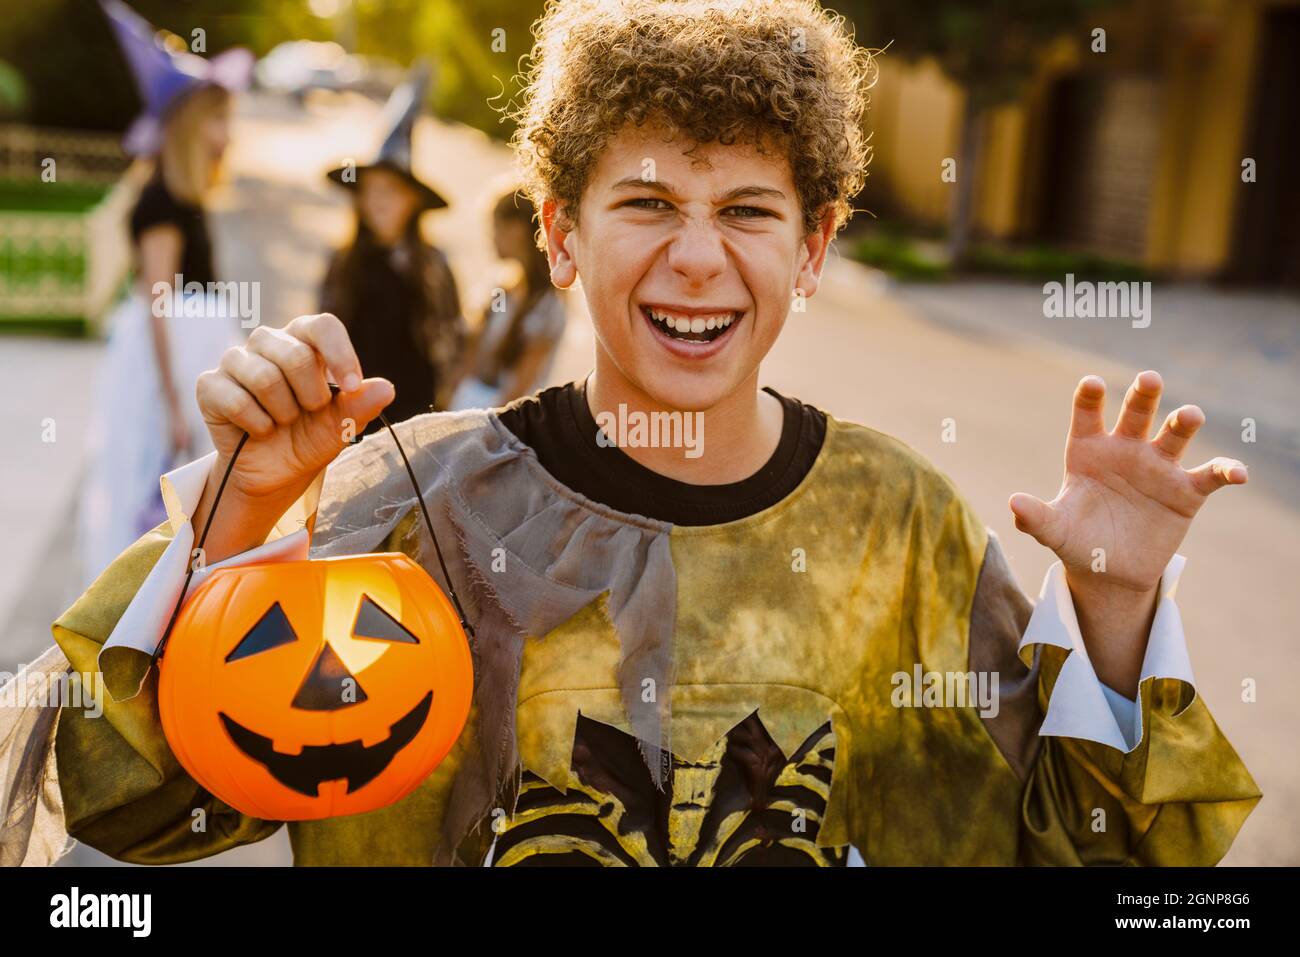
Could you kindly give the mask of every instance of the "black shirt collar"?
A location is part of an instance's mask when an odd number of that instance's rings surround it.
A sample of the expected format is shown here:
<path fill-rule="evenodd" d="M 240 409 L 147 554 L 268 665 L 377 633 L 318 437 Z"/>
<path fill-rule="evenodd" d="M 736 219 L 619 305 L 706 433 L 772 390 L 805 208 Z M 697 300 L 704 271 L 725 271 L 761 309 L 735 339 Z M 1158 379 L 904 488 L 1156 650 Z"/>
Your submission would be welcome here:
<path fill-rule="evenodd" d="M 816 459 L 825 436 L 826 419 L 820 410 L 765 387 L 783 405 L 784 421 L 778 446 L 761 469 L 741 481 L 717 485 L 698 485 L 666 477 L 642 465 L 615 446 L 602 447 L 596 440 L 600 429 L 588 406 L 584 381 L 551 388 L 511 404 L 499 412 L 502 422 L 535 451 L 542 465 L 562 484 L 610 508 L 680 525 L 713 525 L 739 520 L 776 504 L 798 486 Z"/>

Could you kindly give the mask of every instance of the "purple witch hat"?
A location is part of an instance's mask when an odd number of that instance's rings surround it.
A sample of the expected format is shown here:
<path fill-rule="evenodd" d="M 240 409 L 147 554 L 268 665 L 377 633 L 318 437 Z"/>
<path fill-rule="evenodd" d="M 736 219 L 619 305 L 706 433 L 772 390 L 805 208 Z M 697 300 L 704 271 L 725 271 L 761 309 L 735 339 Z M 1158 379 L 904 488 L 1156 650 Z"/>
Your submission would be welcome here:
<path fill-rule="evenodd" d="M 187 51 L 176 52 L 164 48 L 156 39 L 156 29 L 120 0 L 100 0 L 137 83 L 144 107 L 127 132 L 123 144 L 127 152 L 136 155 L 153 155 L 161 146 L 163 125 L 168 113 L 190 93 L 202 87 L 216 85 L 235 93 L 248 87 L 254 60 L 252 53 L 245 48 L 232 48 L 208 60 Z"/>

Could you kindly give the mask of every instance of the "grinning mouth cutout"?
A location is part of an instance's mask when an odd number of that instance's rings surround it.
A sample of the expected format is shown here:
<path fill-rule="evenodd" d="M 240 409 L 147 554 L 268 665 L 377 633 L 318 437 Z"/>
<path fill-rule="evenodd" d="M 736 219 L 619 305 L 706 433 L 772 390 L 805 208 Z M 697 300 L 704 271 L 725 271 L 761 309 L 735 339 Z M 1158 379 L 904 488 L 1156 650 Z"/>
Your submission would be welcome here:
<path fill-rule="evenodd" d="M 274 750 L 272 740 L 244 727 L 224 713 L 218 715 L 231 740 L 241 752 L 264 767 L 281 784 L 308 797 L 319 797 L 319 785 L 323 782 L 344 779 L 348 782 L 347 793 L 351 794 L 371 781 L 386 769 L 398 752 L 412 741 L 424 725 L 430 712 L 433 694 L 430 690 L 417 705 L 391 726 L 389 737 L 367 748 L 358 740 L 337 744 L 304 746 L 299 754 L 289 755 Z"/>

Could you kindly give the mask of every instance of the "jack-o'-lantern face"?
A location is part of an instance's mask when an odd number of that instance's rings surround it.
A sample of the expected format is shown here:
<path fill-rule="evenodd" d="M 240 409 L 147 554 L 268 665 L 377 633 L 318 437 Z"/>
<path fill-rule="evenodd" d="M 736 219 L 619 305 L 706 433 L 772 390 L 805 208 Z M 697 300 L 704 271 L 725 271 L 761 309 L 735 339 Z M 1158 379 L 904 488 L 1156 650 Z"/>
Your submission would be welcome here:
<path fill-rule="evenodd" d="M 159 706 L 164 732 L 178 760 L 198 783 L 241 812 L 267 820 L 304 820 L 358 813 L 385 806 L 408 794 L 438 765 L 460 734 L 469 711 L 474 680 L 468 643 L 450 602 L 423 569 L 401 553 L 385 553 L 298 562 L 270 563 L 216 570 L 181 610 L 160 666 Z"/>

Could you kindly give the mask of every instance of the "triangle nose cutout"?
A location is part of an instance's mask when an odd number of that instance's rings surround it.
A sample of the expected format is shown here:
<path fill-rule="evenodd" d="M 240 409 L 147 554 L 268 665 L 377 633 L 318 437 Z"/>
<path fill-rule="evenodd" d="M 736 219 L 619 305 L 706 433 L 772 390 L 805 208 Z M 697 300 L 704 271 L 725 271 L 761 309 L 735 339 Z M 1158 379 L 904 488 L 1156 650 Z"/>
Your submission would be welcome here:
<path fill-rule="evenodd" d="M 327 643 L 318 656 L 292 701 L 292 706 L 297 709 L 313 711 L 335 711 L 366 701 L 368 697 L 358 681 Z"/>

